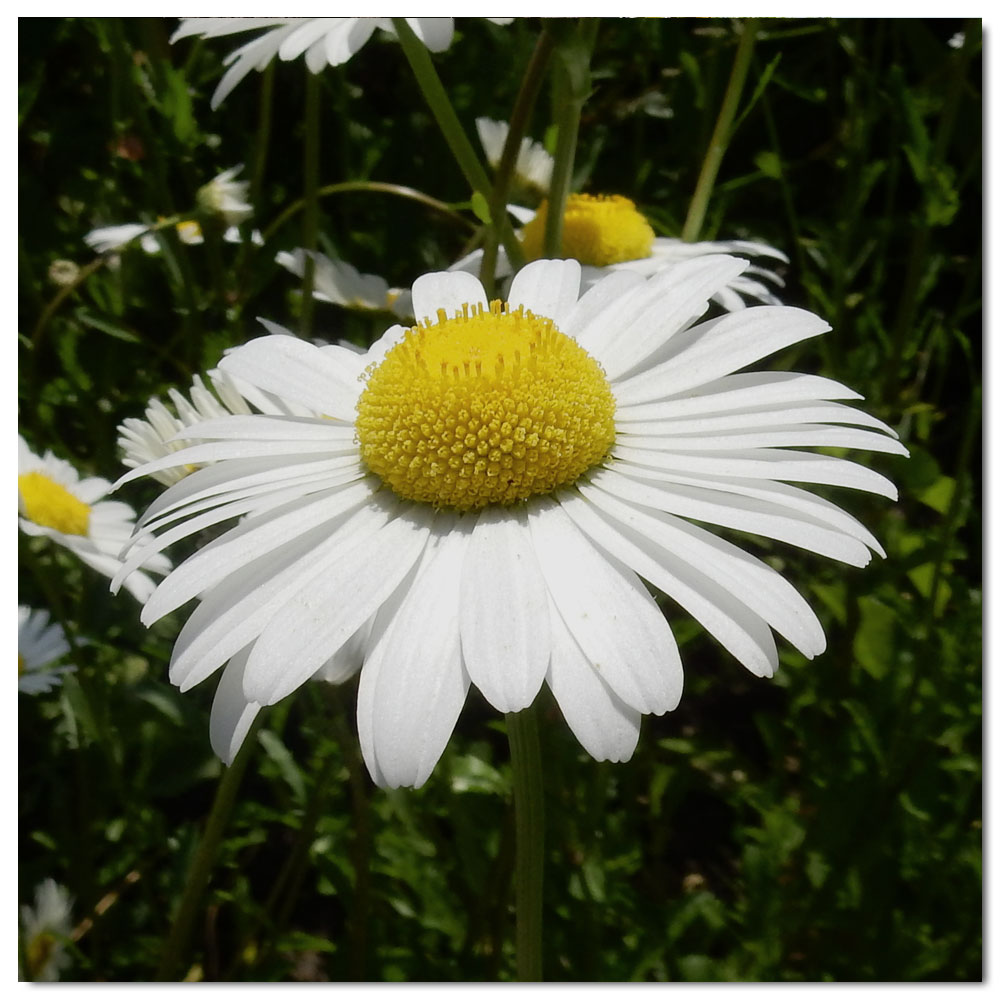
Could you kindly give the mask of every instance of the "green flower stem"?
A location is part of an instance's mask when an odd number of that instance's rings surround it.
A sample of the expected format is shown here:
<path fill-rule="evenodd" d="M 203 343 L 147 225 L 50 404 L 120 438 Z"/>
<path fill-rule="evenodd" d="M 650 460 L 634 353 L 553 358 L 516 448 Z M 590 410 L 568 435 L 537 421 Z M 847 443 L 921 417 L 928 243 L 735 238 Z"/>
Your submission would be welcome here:
<path fill-rule="evenodd" d="M 506 723 L 512 763 L 516 837 L 515 858 L 515 891 L 516 923 L 515 946 L 517 979 L 522 982 L 537 982 L 542 980 L 542 908 L 544 865 L 544 801 L 536 701 L 534 705 L 520 712 L 506 714 Z"/>
<path fill-rule="evenodd" d="M 320 136 L 319 113 L 319 77 L 306 69 L 304 165 L 304 187 L 303 248 L 307 251 L 304 262 L 300 322 L 301 337 L 308 338 L 311 332 L 314 307 L 313 296 L 315 261 L 311 253 L 316 251 L 318 244 L 318 205 Z"/>
<path fill-rule="evenodd" d="M 590 91 L 590 57 L 596 37 L 598 19 L 583 19 L 570 36 L 556 45 L 555 99 L 557 109 L 556 118 L 558 132 L 548 199 L 544 245 L 546 256 L 550 258 L 562 257 L 562 236 L 565 207 L 572 179 L 581 112 Z"/>
<path fill-rule="evenodd" d="M 392 18 L 394 29 L 424 97 L 458 165 L 471 188 L 489 204 L 492 187 L 486 172 L 465 133 L 430 58 L 428 51 L 416 36 L 404 18 Z M 518 269 L 524 262 L 523 253 L 505 213 L 492 222 L 500 227 L 500 239 L 513 266 Z"/>
<path fill-rule="evenodd" d="M 255 736 L 264 715 L 259 714 L 251 727 L 242 747 L 232 765 L 225 769 L 217 785 L 215 797 L 191 866 L 186 875 L 184 891 L 164 946 L 156 973 L 156 982 L 172 981 L 189 940 L 194 922 L 217 855 L 219 846 L 255 743 Z"/>
<path fill-rule="evenodd" d="M 700 234 L 715 181 L 732 134 L 732 127 L 752 58 L 758 24 L 757 19 L 744 20 L 740 38 L 730 77 L 720 110 L 701 169 L 682 232 L 681 237 L 686 242 L 695 242 Z"/>
<path fill-rule="evenodd" d="M 326 185 L 318 190 L 317 197 L 321 198 L 334 194 L 361 192 L 390 194 L 422 203 L 448 216 L 471 229 L 477 229 L 475 225 L 447 204 L 410 187 L 386 182 L 364 181 L 351 181 Z M 291 218 L 305 206 L 305 199 L 298 199 L 283 210 L 275 220 L 267 226 L 262 235 L 265 243 Z"/>
<path fill-rule="evenodd" d="M 493 221 L 505 216 L 508 193 L 523 139 L 543 81 L 553 51 L 554 39 L 551 30 L 546 26 L 541 31 L 526 71 L 508 123 L 509 127 L 503 150 L 496 172 L 490 202 L 490 217 Z M 480 279 L 486 290 L 488 299 L 492 297 L 500 233 L 494 221 L 487 230 L 480 272 Z"/>

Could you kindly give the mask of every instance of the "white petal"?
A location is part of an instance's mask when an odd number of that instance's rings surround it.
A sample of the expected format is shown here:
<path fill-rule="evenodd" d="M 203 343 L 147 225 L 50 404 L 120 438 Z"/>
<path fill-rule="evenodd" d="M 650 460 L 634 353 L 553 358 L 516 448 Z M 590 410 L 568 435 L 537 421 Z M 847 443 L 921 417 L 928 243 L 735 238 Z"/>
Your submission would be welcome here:
<path fill-rule="evenodd" d="M 403 602 L 372 656 L 377 659 L 377 681 L 372 709 L 372 745 L 385 786 L 422 786 L 445 749 L 465 701 L 470 681 L 462 665 L 458 622 L 459 584 L 468 535 L 459 530 L 452 530 L 429 551 Z"/>
<path fill-rule="evenodd" d="M 210 740 L 213 751 L 227 765 L 232 764 L 260 708 L 257 703 L 248 701 L 243 694 L 243 675 L 249 652 L 249 647 L 232 658 L 223 673 L 215 693 L 210 716 Z"/>
<path fill-rule="evenodd" d="M 808 424 L 800 426 L 772 426 L 765 428 L 735 429 L 715 434 L 698 434 L 670 435 L 668 423 L 661 425 L 662 432 L 655 435 L 624 433 L 619 434 L 617 439 L 623 446 L 669 452 L 737 452 L 745 449 L 786 447 L 790 446 L 851 448 L 895 454 L 908 455 L 908 450 L 895 439 L 883 434 L 860 429 Z"/>
<path fill-rule="evenodd" d="M 459 271 L 428 273 L 417 278 L 412 287 L 413 306 L 415 319 L 419 322 L 425 319 L 437 323 L 439 310 L 443 310 L 448 318 L 461 311 L 463 306 L 480 304 L 485 308 L 489 307 L 483 287 L 478 278 L 471 274 Z"/>
<path fill-rule="evenodd" d="M 556 503 L 546 498 L 529 504 L 529 522 L 535 549 L 550 594 L 569 630 L 599 675 L 623 701 L 643 713 L 661 714 L 676 707 L 681 695 L 683 677 L 675 641 L 662 614 L 634 572 L 613 558 L 599 552 Z"/>
<path fill-rule="evenodd" d="M 429 535 L 433 514 L 416 505 L 408 505 L 371 538 L 359 537 L 347 540 L 337 562 L 321 579 L 309 581 L 265 628 L 252 650 L 245 677 L 245 690 L 248 697 L 263 704 L 273 704 L 303 683 L 371 616 L 393 591 L 419 556 Z"/>
<path fill-rule="evenodd" d="M 438 52 L 446 50 L 450 45 L 453 37 L 454 27 L 454 19 L 450 17 L 413 17 L 405 19 L 414 33 L 431 52 Z"/>
<path fill-rule="evenodd" d="M 638 742 L 641 714 L 620 700 L 601 679 L 570 634 L 557 609 L 549 603 L 552 634 L 552 654 L 547 679 L 568 726 L 586 751 L 596 760 L 622 762 L 629 760 Z"/>
<path fill-rule="evenodd" d="M 226 355 L 219 364 L 220 369 L 257 387 L 310 408 L 318 416 L 328 416 L 350 423 L 354 420 L 356 400 L 361 390 L 355 372 L 338 363 L 338 355 L 333 355 L 307 342 L 285 336 L 267 336 L 250 341 Z"/>
<path fill-rule="evenodd" d="M 566 317 L 563 332 L 573 336 L 582 347 L 595 357 L 600 358 L 606 344 L 617 331 L 624 295 L 644 283 L 644 278 L 630 271 L 613 271 L 606 274 L 586 291 Z"/>
<path fill-rule="evenodd" d="M 615 396 L 620 405 L 633 405 L 673 396 L 740 369 L 780 349 L 830 330 L 827 323 L 811 313 L 790 307 L 757 306 L 698 325 L 674 336 L 666 346 L 672 356 L 614 385 Z"/>
<path fill-rule="evenodd" d="M 719 586 L 693 566 L 640 534 L 624 522 L 611 516 L 581 496 L 568 495 L 561 498 L 563 508 L 594 541 L 671 598 L 694 618 L 741 663 L 757 676 L 772 676 L 778 665 L 778 656 L 771 630 L 761 618 L 741 601 Z"/>
<path fill-rule="evenodd" d="M 573 259 L 561 260 L 540 260 L 529 263 L 514 277 L 507 298 L 511 310 L 515 310 L 520 306 L 536 315 L 551 319 L 557 328 L 564 330 L 564 323 L 569 316 L 579 297 L 580 281 L 580 263 Z"/>
<path fill-rule="evenodd" d="M 490 703 L 500 712 L 519 711 L 531 705 L 544 679 L 549 656 L 547 592 L 533 548 L 524 507 L 486 507 L 477 519 L 462 571 L 460 614 L 463 658 L 472 681 Z"/>
<path fill-rule="evenodd" d="M 827 647 L 822 627 L 812 609 L 792 585 L 768 565 L 736 546 L 698 527 L 672 515 L 646 508 L 640 508 L 617 499 L 595 487 L 580 483 L 580 492 L 617 522 L 628 526 L 687 562 L 739 599 L 810 659 Z"/>

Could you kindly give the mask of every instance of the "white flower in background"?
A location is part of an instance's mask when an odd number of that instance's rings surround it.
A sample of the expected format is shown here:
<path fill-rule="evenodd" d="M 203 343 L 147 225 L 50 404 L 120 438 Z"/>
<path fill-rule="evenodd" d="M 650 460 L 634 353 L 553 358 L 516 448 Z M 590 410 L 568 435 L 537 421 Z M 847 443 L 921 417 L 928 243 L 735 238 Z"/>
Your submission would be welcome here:
<path fill-rule="evenodd" d="M 142 250 L 147 254 L 154 255 L 160 253 L 161 247 L 152 224 L 132 223 L 98 228 L 91 231 L 84 238 L 84 242 L 98 254 L 118 252 L 141 236 L 137 241 Z M 185 220 L 178 223 L 174 227 L 179 240 L 186 245 L 199 245 L 205 243 L 201 227 L 196 220 Z M 223 234 L 223 241 L 237 244 L 242 242 L 242 236 L 238 227 L 234 225 L 228 227 Z M 256 245 L 264 245 L 260 231 L 254 230 L 250 240 Z"/>
<path fill-rule="evenodd" d="M 18 443 L 18 504 L 20 529 L 29 535 L 47 537 L 70 550 L 90 567 L 109 577 L 114 577 L 123 564 L 119 554 L 134 530 L 135 512 L 125 503 L 105 499 L 111 484 L 103 478 L 90 477 L 82 479 L 71 465 L 47 452 L 41 457 L 34 454 L 19 434 Z M 145 601 L 156 587 L 153 581 L 144 571 L 128 575 L 123 585 L 139 600 Z M 170 571 L 170 561 L 158 553 L 148 563 L 148 569 L 161 574 Z"/>
<path fill-rule="evenodd" d="M 76 669 L 73 665 L 53 666 L 55 662 L 68 653 L 70 648 L 61 627 L 55 623 L 50 623 L 49 613 L 44 610 L 33 610 L 24 606 L 18 606 L 18 691 L 29 694 L 47 693 L 62 683 L 63 675 Z"/>
<path fill-rule="evenodd" d="M 959 31 L 950 38 L 948 42 L 949 47 L 956 49 L 960 49 L 964 46 L 965 40 L 965 33 L 960 31 Z"/>
<path fill-rule="evenodd" d="M 61 972 L 71 961 L 66 949 L 72 930 L 71 914 L 73 900 L 68 891 L 51 878 L 47 878 L 36 888 L 34 906 L 21 905 L 21 948 L 27 967 L 19 969 L 21 976 L 33 981 L 46 982 L 58 981 Z"/>
<path fill-rule="evenodd" d="M 282 401 L 220 371 L 214 370 L 206 374 L 212 388 L 207 387 L 200 376 L 196 376 L 186 396 L 176 389 L 169 389 L 168 396 L 172 409 L 158 398 L 150 399 L 143 418 L 126 418 L 118 428 L 118 445 L 125 467 L 136 468 L 186 447 L 186 443 L 177 437 L 187 428 L 203 421 L 233 414 L 247 415 L 256 412 L 278 415 L 309 415 L 308 411 L 285 405 Z M 167 485 L 173 485 L 194 471 L 197 466 L 168 468 L 153 474 L 153 478 Z M 292 335 L 275 324 L 266 324 L 275 335 Z"/>
<path fill-rule="evenodd" d="M 248 181 L 238 181 L 234 179 L 242 169 L 242 163 L 223 172 L 198 190 L 197 195 L 197 202 L 202 211 L 219 216 L 228 227 L 237 226 L 253 214 L 253 207 L 246 200 L 250 186 Z"/>
<path fill-rule="evenodd" d="M 276 262 L 299 278 L 303 278 L 307 253 L 311 255 L 315 262 L 313 278 L 313 298 L 352 309 L 385 311 L 393 313 L 400 318 L 412 318 L 412 300 L 409 290 L 389 286 L 385 279 L 373 274 L 363 274 L 346 261 L 332 259 L 321 253 L 311 253 L 300 248 L 292 252 L 282 251 L 276 255 Z"/>
<path fill-rule="evenodd" d="M 181 24 L 171 37 L 171 43 L 186 37 L 214 38 L 269 28 L 224 58 L 224 65 L 229 66 L 212 97 L 211 106 L 213 111 L 252 70 L 263 71 L 276 57 L 285 62 L 304 55 L 308 69 L 315 74 L 327 66 L 337 66 L 346 62 L 363 47 L 377 27 L 395 37 L 391 18 L 379 17 L 271 18 L 236 17 L 181 18 Z M 432 52 L 444 51 L 450 46 L 454 32 L 454 19 L 450 17 L 410 17 L 405 19 L 419 40 Z M 512 18 L 487 18 L 497 24 L 508 24 Z"/>
<path fill-rule="evenodd" d="M 788 258 L 780 251 L 762 243 L 741 240 L 686 243 L 678 238 L 656 237 L 650 224 L 629 199 L 619 196 L 573 194 L 567 199 L 562 246 L 563 255 L 581 262 L 583 288 L 588 288 L 610 271 L 628 270 L 643 275 L 655 274 L 683 260 L 706 255 L 732 255 L 747 258 L 770 258 L 788 264 Z M 752 265 L 714 293 L 713 300 L 731 312 L 744 308 L 747 300 L 775 305 L 782 304 L 766 282 L 781 287 L 785 283 L 774 270 Z M 525 223 L 519 237 L 529 261 L 542 256 L 547 205 L 544 201 L 536 214 L 519 207 L 515 215 Z M 478 274 L 483 252 L 477 249 L 450 268 Z M 512 272 L 503 248 L 499 250 L 496 277 L 503 278 Z"/>
<path fill-rule="evenodd" d="M 541 193 L 548 193 L 554 160 L 541 144 L 525 137 L 521 141 L 515 168 L 515 180 L 522 187 L 530 188 Z M 509 130 L 508 123 L 482 117 L 476 119 L 476 128 L 489 165 L 494 169 L 498 167 Z"/>
<path fill-rule="evenodd" d="M 826 647 L 820 622 L 800 594 L 765 562 L 702 524 L 773 538 L 860 567 L 883 551 L 868 529 L 838 507 L 788 482 L 843 486 L 895 498 L 892 482 L 860 464 L 802 448 L 855 448 L 906 455 L 891 428 L 862 411 L 832 401 L 860 396 L 830 379 L 784 371 L 741 372 L 759 359 L 830 328 L 800 308 L 757 306 L 699 323 L 713 296 L 747 268 L 745 260 L 716 255 L 687 260 L 649 278 L 629 271 L 611 272 L 582 296 L 577 261 L 537 261 L 515 275 L 506 303 L 488 303 L 479 280 L 461 271 L 424 275 L 412 286 L 417 327 L 392 326 L 365 354 L 285 337 L 262 337 L 233 350 L 221 362 L 222 371 L 311 412 L 311 417 L 227 416 L 187 428 L 192 446 L 129 473 L 122 482 L 180 465 L 215 463 L 167 490 L 141 520 L 142 539 L 158 536 L 148 552 L 127 554 L 122 577 L 165 546 L 235 518 L 237 524 L 174 568 L 143 607 L 147 626 L 195 598 L 199 602 L 175 642 L 169 677 L 185 691 L 224 667 L 212 714 L 212 746 L 230 761 L 260 706 L 278 702 L 341 655 L 345 674 L 362 659 L 357 724 L 364 758 L 382 786 L 421 785 L 445 748 L 472 683 L 500 713 L 525 709 L 547 682 L 579 743 L 597 759 L 626 760 L 637 743 L 641 715 L 672 710 L 681 696 L 682 667 L 670 626 L 640 577 L 685 609 L 752 673 L 770 677 L 779 663 L 772 629 L 811 659 Z"/>

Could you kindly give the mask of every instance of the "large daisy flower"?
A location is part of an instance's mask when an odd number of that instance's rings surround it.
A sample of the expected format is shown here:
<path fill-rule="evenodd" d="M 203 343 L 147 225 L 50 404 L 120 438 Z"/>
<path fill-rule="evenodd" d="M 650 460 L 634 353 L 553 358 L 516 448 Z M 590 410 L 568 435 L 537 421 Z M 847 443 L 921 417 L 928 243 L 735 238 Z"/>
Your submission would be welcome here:
<path fill-rule="evenodd" d="M 212 97 L 211 106 L 215 110 L 230 92 L 253 70 L 262 71 L 276 56 L 284 62 L 304 55 L 309 70 L 315 74 L 325 67 L 342 65 L 361 49 L 377 28 L 395 36 L 391 18 L 371 17 L 281 18 L 246 17 L 185 17 L 170 39 L 174 42 L 186 37 L 214 38 L 253 30 L 268 29 L 225 57 L 224 64 L 229 66 Z M 450 46 L 454 32 L 454 19 L 450 17 L 414 17 L 405 19 L 419 40 L 432 52 L 444 51 Z M 507 24 L 512 18 L 487 18 L 497 24 Z"/>
<path fill-rule="evenodd" d="M 55 623 L 50 623 L 49 613 L 44 610 L 33 610 L 24 606 L 18 606 L 18 691 L 29 694 L 47 693 L 61 684 L 65 673 L 75 670 L 73 665 L 53 666 L 55 662 L 67 654 L 70 648 L 61 627 Z"/>
<path fill-rule="evenodd" d="M 671 629 L 643 579 L 684 608 L 753 674 L 770 677 L 779 663 L 772 629 L 811 659 L 826 647 L 820 622 L 798 591 L 766 563 L 702 524 L 770 537 L 860 567 L 882 548 L 869 531 L 839 507 L 789 482 L 845 486 L 895 498 L 895 488 L 883 475 L 846 459 L 801 450 L 813 446 L 907 453 L 888 425 L 837 400 L 861 397 L 830 379 L 788 372 L 740 372 L 766 355 L 830 329 L 823 320 L 798 308 L 758 306 L 700 323 L 712 296 L 748 266 L 744 260 L 714 255 L 690 260 L 649 278 L 628 271 L 611 273 L 582 295 L 577 261 L 537 261 L 516 274 L 506 302 L 489 303 L 478 280 L 462 271 L 424 275 L 412 286 L 417 327 L 393 327 L 362 356 L 336 345 L 320 347 L 288 337 L 262 337 L 230 352 L 220 369 L 310 411 L 311 417 L 230 416 L 189 427 L 183 434 L 198 443 L 126 475 L 124 481 L 180 464 L 212 463 L 166 491 L 140 519 L 138 539 L 155 550 L 233 518 L 242 520 L 176 567 L 147 602 L 141 616 L 147 625 L 196 598 L 199 602 L 176 641 L 170 669 L 171 680 L 186 690 L 225 666 L 213 710 L 212 745 L 230 760 L 259 708 L 286 697 L 339 654 L 341 677 L 362 663 L 357 711 L 361 747 L 372 777 L 385 787 L 424 783 L 447 743 L 472 683 L 500 713 L 526 709 L 546 682 L 580 743 L 597 759 L 626 760 L 636 746 L 642 714 L 671 711 L 681 696 L 682 667 Z M 144 553 L 128 556 L 122 576 L 143 564 Z"/>
<path fill-rule="evenodd" d="M 738 256 L 750 260 L 763 257 L 787 264 L 789 259 L 783 252 L 760 242 L 744 240 L 686 242 L 676 238 L 656 237 L 651 225 L 630 199 L 617 195 L 572 194 L 568 197 L 563 222 L 562 255 L 579 261 L 582 266 L 582 288 L 587 289 L 611 271 L 626 270 L 642 275 L 653 275 L 691 258 L 716 255 Z M 713 293 L 713 300 L 730 312 L 745 308 L 747 302 L 780 305 L 780 300 L 770 286 L 782 287 L 784 283 L 777 271 L 751 263 Z M 509 211 L 523 224 L 519 237 L 527 259 L 534 260 L 542 256 L 548 205 L 543 201 L 537 212 L 518 206 L 508 206 Z M 451 269 L 479 273 L 483 254 L 480 248 L 458 261 Z M 512 274 L 509 262 L 502 248 L 498 252 L 496 278 L 503 278 Z"/>
<path fill-rule="evenodd" d="M 81 479 L 72 465 L 48 452 L 43 456 L 35 455 L 19 434 L 18 443 L 18 495 L 19 527 L 28 535 L 45 536 L 70 550 L 89 566 L 108 577 L 114 577 L 123 565 L 118 555 L 134 529 L 135 512 L 126 503 L 104 499 L 112 486 L 106 479 L 94 477 Z M 156 587 L 153 581 L 145 572 L 134 572 L 124 578 L 124 586 L 140 601 L 146 600 Z M 148 570 L 161 574 L 170 571 L 170 562 L 163 554 L 155 553 L 146 561 Z"/>

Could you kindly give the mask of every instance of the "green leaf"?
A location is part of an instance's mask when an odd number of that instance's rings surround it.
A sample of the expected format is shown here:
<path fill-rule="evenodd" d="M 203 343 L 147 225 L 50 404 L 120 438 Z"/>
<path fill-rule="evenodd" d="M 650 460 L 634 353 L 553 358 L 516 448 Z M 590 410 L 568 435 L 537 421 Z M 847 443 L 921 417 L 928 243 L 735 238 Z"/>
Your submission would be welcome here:
<path fill-rule="evenodd" d="M 895 642 L 894 636 L 896 617 L 892 609 L 874 597 L 863 596 L 858 599 L 861 621 L 855 637 L 853 650 L 856 661 L 876 680 L 885 677 L 894 658 Z"/>
<path fill-rule="evenodd" d="M 488 202 L 485 196 L 480 191 L 473 191 L 471 198 L 471 209 L 480 221 L 485 225 L 491 225 L 492 218 Z"/>

